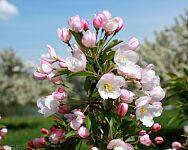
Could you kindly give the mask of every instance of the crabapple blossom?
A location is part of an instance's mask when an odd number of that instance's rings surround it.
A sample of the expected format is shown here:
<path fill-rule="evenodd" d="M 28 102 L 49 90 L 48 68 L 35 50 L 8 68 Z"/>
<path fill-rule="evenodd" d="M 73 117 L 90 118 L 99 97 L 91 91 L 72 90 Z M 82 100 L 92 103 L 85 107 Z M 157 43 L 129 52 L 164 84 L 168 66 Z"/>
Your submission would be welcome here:
<path fill-rule="evenodd" d="M 136 103 L 136 115 L 137 119 L 141 121 L 146 127 L 151 127 L 154 123 L 154 122 L 153 118 L 155 117 L 159 117 L 161 114 L 163 109 L 161 105 L 155 104 L 149 104 L 150 100 L 150 98 L 146 96 L 144 96 L 136 100 L 135 105 Z"/>
<path fill-rule="evenodd" d="M 100 95 L 104 100 L 110 98 L 114 99 L 118 98 L 121 94 L 121 90 L 120 88 L 124 86 L 125 86 L 125 79 L 123 77 L 114 75 L 113 73 L 108 73 L 106 74 L 105 74 L 101 77 L 96 86 L 98 89 Z"/>
<path fill-rule="evenodd" d="M 1 147 L 0 146 L 0 150 L 12 150 L 12 148 L 10 146 L 6 145 Z"/>
<path fill-rule="evenodd" d="M 67 68 L 67 64 L 65 60 L 61 59 L 60 58 L 58 62 L 57 60 L 57 64 L 58 64 L 60 68 Z"/>
<path fill-rule="evenodd" d="M 96 29 L 100 29 L 98 28 L 102 27 L 102 20 L 99 16 L 95 16 L 93 20 L 93 24 L 95 28 Z"/>
<path fill-rule="evenodd" d="M 144 145 L 149 146 L 153 143 L 152 142 L 148 134 L 147 134 L 145 135 L 144 135 L 139 138 L 139 142 Z"/>
<path fill-rule="evenodd" d="M 96 147 L 93 147 L 89 150 L 100 150 Z"/>
<path fill-rule="evenodd" d="M 172 148 L 177 150 L 181 148 L 182 146 L 180 142 L 176 142 L 176 141 L 172 143 Z"/>
<path fill-rule="evenodd" d="M 135 50 L 139 48 L 139 42 L 137 38 L 133 37 L 129 39 L 128 42 L 128 48 L 131 50 Z"/>
<path fill-rule="evenodd" d="M 86 58 L 85 54 L 81 51 L 77 45 L 75 44 L 73 48 L 73 56 L 71 57 L 66 58 L 67 65 L 68 69 L 72 72 L 77 72 L 85 70 L 86 66 Z"/>
<path fill-rule="evenodd" d="M 126 89 L 121 89 L 121 93 L 120 97 L 123 102 L 128 103 L 132 103 L 134 95 L 135 95 L 133 92 Z"/>
<path fill-rule="evenodd" d="M 133 150 L 134 149 L 132 145 L 124 142 L 123 140 L 119 139 L 113 139 L 115 140 L 111 140 L 107 146 L 107 149 L 120 150 Z"/>
<path fill-rule="evenodd" d="M 159 86 L 154 87 L 151 91 L 148 92 L 151 97 L 153 102 L 160 101 L 165 97 L 165 93 L 163 89 Z"/>
<path fill-rule="evenodd" d="M 48 46 L 47 44 L 48 50 L 49 48 L 48 53 L 44 54 L 41 55 L 41 59 L 47 62 L 52 63 L 58 60 L 59 60 L 59 58 L 56 53 L 53 47 L 49 45 Z"/>
<path fill-rule="evenodd" d="M 47 76 L 48 80 L 55 84 L 59 84 L 62 83 L 62 79 L 60 75 L 59 77 L 57 74 L 57 71 L 55 71 L 57 70 L 53 71 L 49 74 Z"/>
<path fill-rule="evenodd" d="M 43 117 L 47 117 L 56 113 L 57 111 L 58 113 L 59 107 L 59 101 L 55 99 L 54 99 L 53 95 L 48 95 L 50 96 L 47 96 L 38 100 L 37 103 L 37 107 L 38 105 L 39 111 L 37 111 L 45 116 Z"/>
<path fill-rule="evenodd" d="M 161 125 L 158 123 L 154 123 L 151 128 L 151 129 L 153 132 L 157 132 L 161 129 Z"/>
<path fill-rule="evenodd" d="M 127 114 L 128 110 L 128 104 L 124 103 L 120 103 L 117 108 L 117 114 L 121 117 L 125 116 Z"/>
<path fill-rule="evenodd" d="M 143 90 L 145 91 L 149 91 L 158 86 L 159 86 L 160 82 L 160 78 L 157 76 L 156 75 L 154 70 L 152 70 L 153 66 L 152 64 L 149 64 L 146 68 L 142 70 L 141 78 L 141 82 Z"/>
<path fill-rule="evenodd" d="M 90 136 L 90 132 L 89 131 L 86 127 L 82 126 L 78 129 L 78 135 L 82 138 L 88 138 Z"/>
<path fill-rule="evenodd" d="M 119 23 L 116 19 L 113 18 L 113 19 L 106 20 L 106 21 L 103 28 L 104 28 L 105 31 L 107 35 L 112 35 L 110 34 L 114 33 L 117 29 L 118 31 Z"/>
<path fill-rule="evenodd" d="M 68 43 L 70 41 L 71 37 L 71 31 L 70 33 L 69 29 L 65 28 L 60 29 L 62 28 L 58 28 L 57 32 L 58 36 L 63 42 Z"/>
<path fill-rule="evenodd" d="M 84 34 L 82 38 L 82 44 L 87 47 L 90 48 L 94 47 L 95 45 L 96 40 L 96 36 L 94 32 L 93 34 L 90 30 L 87 30 Z"/>
<path fill-rule="evenodd" d="M 164 141 L 165 140 L 161 137 L 157 137 L 154 139 L 157 144 L 162 144 Z"/>
<path fill-rule="evenodd" d="M 111 17 L 111 13 L 109 11 L 105 10 L 99 12 L 95 15 L 98 17 L 100 17 L 101 23 L 101 27 L 103 27 L 105 25 L 106 21 L 110 19 Z"/>
<path fill-rule="evenodd" d="M 65 133 L 64 129 L 61 129 L 55 128 L 52 132 L 49 138 L 49 141 L 53 143 L 54 144 L 56 144 L 64 142 L 65 138 Z"/>
<path fill-rule="evenodd" d="M 8 132 L 9 131 L 5 128 L 2 128 L 0 131 L 0 136 L 5 136 Z"/>
<path fill-rule="evenodd" d="M 80 110 L 74 109 L 71 113 L 67 114 L 64 115 L 64 117 L 68 120 L 66 121 L 70 122 L 70 125 L 72 129 L 77 130 L 81 127 L 80 126 L 84 123 L 85 116 Z"/>
<path fill-rule="evenodd" d="M 83 19 L 82 20 L 83 28 L 86 32 L 89 28 L 89 24 L 87 20 Z"/>
<path fill-rule="evenodd" d="M 124 25 L 124 23 L 123 19 L 119 17 L 115 17 L 114 19 L 118 22 L 118 26 L 116 30 L 114 31 L 117 32 L 118 32 L 123 29 Z"/>
<path fill-rule="evenodd" d="M 139 133 L 140 136 L 146 135 L 147 134 L 145 130 L 141 130 Z"/>
<path fill-rule="evenodd" d="M 66 105 L 61 105 L 63 106 L 59 106 L 59 113 L 61 113 L 63 115 L 67 113 L 68 113 L 68 106 Z"/>
<path fill-rule="evenodd" d="M 68 19 L 68 23 L 72 29 L 73 31 L 78 32 L 82 32 L 84 29 L 85 23 L 84 25 L 85 21 L 83 24 L 81 17 L 80 19 L 80 16 L 77 15 L 77 16 L 72 17 Z"/>
<path fill-rule="evenodd" d="M 68 93 L 66 91 L 64 87 L 60 87 L 57 89 L 56 90 L 53 94 L 54 99 L 62 100 L 68 97 Z"/>

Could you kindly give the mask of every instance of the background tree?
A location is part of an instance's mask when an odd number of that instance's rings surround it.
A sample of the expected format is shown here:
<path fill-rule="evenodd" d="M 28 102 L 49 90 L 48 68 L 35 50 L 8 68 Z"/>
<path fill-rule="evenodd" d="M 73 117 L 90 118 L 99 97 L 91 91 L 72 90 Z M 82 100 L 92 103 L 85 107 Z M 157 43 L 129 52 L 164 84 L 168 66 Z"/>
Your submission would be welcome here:
<path fill-rule="evenodd" d="M 179 15 L 179 17 L 175 18 L 175 23 L 171 27 L 167 27 L 163 30 L 161 31 L 155 31 L 155 39 L 153 42 L 148 40 L 149 39 L 145 39 L 144 43 L 141 48 L 142 50 L 140 51 L 142 59 L 142 65 L 146 65 L 146 62 L 154 64 L 157 67 L 155 68 L 162 78 L 162 80 L 167 80 L 168 78 L 168 72 L 172 72 L 176 74 L 180 74 L 180 68 L 184 67 L 188 65 L 188 9 L 186 9 L 184 15 Z"/>

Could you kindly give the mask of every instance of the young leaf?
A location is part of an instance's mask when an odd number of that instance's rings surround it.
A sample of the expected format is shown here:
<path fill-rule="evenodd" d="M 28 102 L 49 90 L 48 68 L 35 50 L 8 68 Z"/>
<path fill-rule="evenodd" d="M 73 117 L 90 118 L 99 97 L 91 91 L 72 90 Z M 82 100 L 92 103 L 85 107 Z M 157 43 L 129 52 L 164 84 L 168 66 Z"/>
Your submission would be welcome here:
<path fill-rule="evenodd" d="M 67 69 L 63 69 L 59 71 L 58 71 L 57 75 L 65 75 L 63 74 L 69 75 L 71 72 L 66 68 Z"/>
<path fill-rule="evenodd" d="M 88 71 L 79 71 L 81 72 L 77 72 L 69 74 L 69 77 L 80 76 L 87 76 L 85 77 L 90 76 L 95 77 L 96 76 L 95 73 Z"/>
<path fill-rule="evenodd" d="M 114 40 L 104 49 L 103 53 L 105 53 L 111 50 L 111 48 L 112 48 L 121 43 L 122 42 L 124 41 L 116 39 Z"/>
<path fill-rule="evenodd" d="M 82 41 L 82 36 L 84 35 L 80 32 L 78 32 L 78 33 L 72 30 L 70 30 L 70 31 L 74 37 L 76 41 L 81 48 L 85 48 L 84 47 L 81 41 Z"/>
<path fill-rule="evenodd" d="M 75 131 L 71 131 L 69 132 L 65 135 L 65 137 L 66 139 L 74 136 L 77 134 Z"/>
<path fill-rule="evenodd" d="M 85 123 L 88 130 L 90 130 L 91 126 L 91 121 L 89 116 L 88 114 L 85 120 Z"/>

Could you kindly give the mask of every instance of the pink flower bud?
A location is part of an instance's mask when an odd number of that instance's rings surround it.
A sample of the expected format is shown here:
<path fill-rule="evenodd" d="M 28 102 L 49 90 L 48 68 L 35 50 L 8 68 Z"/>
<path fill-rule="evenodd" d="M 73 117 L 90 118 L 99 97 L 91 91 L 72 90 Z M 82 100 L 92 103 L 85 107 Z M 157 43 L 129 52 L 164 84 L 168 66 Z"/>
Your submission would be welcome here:
<path fill-rule="evenodd" d="M 137 39 L 134 37 L 133 37 L 129 39 L 128 42 L 129 49 L 134 50 L 135 50 L 139 47 L 139 43 L 138 39 Z"/>
<path fill-rule="evenodd" d="M 60 68 L 67 68 L 67 64 L 65 60 L 62 59 L 58 61 L 57 62 Z"/>
<path fill-rule="evenodd" d="M 180 149 L 182 146 L 180 142 L 176 142 L 176 141 L 172 143 L 172 148 L 178 150 L 176 149 Z"/>
<path fill-rule="evenodd" d="M 161 129 L 161 125 L 158 123 L 157 123 L 153 124 L 153 126 L 151 128 L 153 132 L 157 132 Z"/>
<path fill-rule="evenodd" d="M 83 126 L 79 128 L 78 131 L 78 135 L 82 138 L 88 138 L 90 135 L 90 133 L 88 129 Z"/>
<path fill-rule="evenodd" d="M 58 28 L 57 32 L 58 36 L 63 42 L 68 43 L 70 41 L 71 37 L 71 31 L 70 33 L 69 29 L 63 28 L 62 29 Z"/>
<path fill-rule="evenodd" d="M 93 25 L 96 29 L 100 29 L 98 28 L 102 27 L 102 21 L 100 17 L 99 16 L 95 16 L 95 18 L 93 20 Z"/>
<path fill-rule="evenodd" d="M 124 23 L 122 19 L 123 18 L 117 17 L 113 18 L 118 22 L 118 26 L 116 30 L 116 32 L 119 32 L 122 28 L 123 30 L 124 24 Z"/>
<path fill-rule="evenodd" d="M 100 150 L 96 147 L 93 147 L 89 150 Z"/>
<path fill-rule="evenodd" d="M 34 75 L 35 79 L 39 80 L 43 80 L 46 79 L 47 75 L 43 73 L 36 71 L 35 70 Z"/>
<path fill-rule="evenodd" d="M 89 24 L 87 20 L 84 19 L 80 20 L 82 21 L 83 27 L 86 32 L 89 28 Z"/>
<path fill-rule="evenodd" d="M 49 133 L 47 129 L 45 128 L 41 128 L 41 132 L 44 134 L 48 134 Z"/>
<path fill-rule="evenodd" d="M 157 137 L 154 139 L 157 144 L 162 144 L 164 141 L 165 140 L 161 137 Z"/>
<path fill-rule="evenodd" d="M 0 136 L 5 136 L 8 132 L 9 131 L 5 128 L 2 128 L 0 131 Z"/>
<path fill-rule="evenodd" d="M 109 11 L 105 10 L 100 12 L 99 12 L 95 15 L 99 17 L 100 17 L 101 21 L 101 26 L 103 27 L 107 20 L 111 18 L 111 13 Z"/>
<path fill-rule="evenodd" d="M 117 114 L 121 117 L 125 116 L 128 111 L 128 104 L 124 103 L 120 103 L 118 106 L 117 110 Z"/>
<path fill-rule="evenodd" d="M 68 94 L 64 88 L 65 87 L 60 87 L 57 89 L 56 90 L 53 94 L 53 96 L 55 99 L 62 100 L 68 97 Z"/>
<path fill-rule="evenodd" d="M 80 16 L 75 16 L 70 18 L 69 17 L 68 22 L 73 31 L 78 32 L 82 32 L 84 29 L 84 24 L 82 22 L 82 18 L 81 20 Z"/>
<path fill-rule="evenodd" d="M 118 30 L 118 24 L 117 20 L 113 19 L 108 19 L 110 20 L 107 20 L 104 26 L 104 30 L 105 30 L 107 35 L 109 35 L 113 34 L 116 30 L 117 28 Z"/>
<path fill-rule="evenodd" d="M 139 133 L 140 136 L 146 135 L 146 131 L 145 130 L 141 130 Z"/>
<path fill-rule="evenodd" d="M 132 103 L 133 99 L 133 97 L 135 94 L 134 93 L 130 91 L 125 89 L 121 89 L 121 93 L 120 98 L 126 103 Z"/>
<path fill-rule="evenodd" d="M 148 134 L 141 136 L 139 140 L 141 144 L 148 146 L 149 146 L 153 143 L 152 142 L 150 139 Z"/>
<path fill-rule="evenodd" d="M 46 138 L 35 138 L 33 141 L 33 143 L 36 148 L 40 148 L 44 147 L 46 142 L 45 139 Z"/>
<path fill-rule="evenodd" d="M 61 113 L 63 115 L 67 113 L 68 113 L 68 106 L 66 105 L 62 105 L 64 106 L 60 106 L 59 109 L 59 113 Z"/>
<path fill-rule="evenodd" d="M 91 48 L 95 46 L 96 38 L 96 37 L 95 33 L 91 33 L 90 29 L 89 31 L 88 29 L 83 36 L 82 39 L 82 44 L 87 47 Z"/>

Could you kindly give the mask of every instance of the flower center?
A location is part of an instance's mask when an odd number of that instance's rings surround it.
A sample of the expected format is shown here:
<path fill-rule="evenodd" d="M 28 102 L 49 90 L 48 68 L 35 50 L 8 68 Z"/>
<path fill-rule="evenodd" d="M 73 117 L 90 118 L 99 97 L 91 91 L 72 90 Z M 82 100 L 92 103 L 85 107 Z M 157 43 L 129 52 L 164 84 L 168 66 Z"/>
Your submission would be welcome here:
<path fill-rule="evenodd" d="M 120 56 L 120 57 L 122 61 L 126 61 L 126 56 L 122 53 Z"/>
<path fill-rule="evenodd" d="M 106 91 L 107 92 L 111 92 L 112 90 L 112 84 L 108 83 L 106 83 L 105 85 L 104 83 L 104 87 Z"/>
<path fill-rule="evenodd" d="M 148 112 L 148 110 L 147 109 L 142 107 L 140 110 L 140 112 L 143 116 L 143 114 Z"/>

